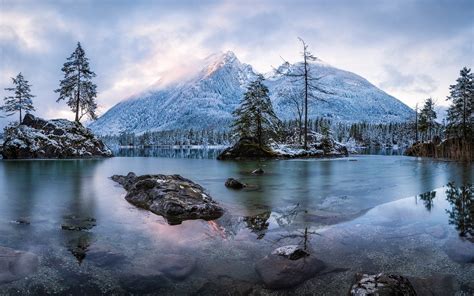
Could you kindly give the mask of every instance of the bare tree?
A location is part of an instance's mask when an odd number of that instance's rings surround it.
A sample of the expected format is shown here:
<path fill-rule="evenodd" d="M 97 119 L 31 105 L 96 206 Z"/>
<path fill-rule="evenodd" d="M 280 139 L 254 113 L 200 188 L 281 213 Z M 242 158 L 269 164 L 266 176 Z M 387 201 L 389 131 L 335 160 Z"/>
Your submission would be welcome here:
<path fill-rule="evenodd" d="M 321 101 L 325 100 L 314 93 L 316 92 L 326 94 L 333 94 L 321 87 L 319 81 L 325 76 L 315 76 L 314 69 L 310 65 L 310 63 L 317 60 L 317 57 L 315 56 L 309 51 L 308 46 L 303 39 L 298 37 L 298 38 L 302 44 L 303 50 L 301 54 L 303 58 L 303 62 L 298 64 L 292 65 L 285 60 L 282 66 L 275 70 L 277 74 L 280 74 L 285 76 L 294 78 L 293 83 L 302 82 L 302 87 L 304 98 L 303 111 L 304 109 L 304 149 L 308 150 L 308 103 L 309 99 L 313 99 Z"/>
<path fill-rule="evenodd" d="M 302 144 L 303 128 L 304 103 L 304 94 L 302 90 L 293 88 L 291 90 L 287 90 L 283 91 L 282 89 L 279 93 L 279 96 L 283 97 L 285 101 L 286 101 L 293 105 L 294 107 L 294 112 L 297 119 L 298 133 L 299 140 L 299 144 Z"/>

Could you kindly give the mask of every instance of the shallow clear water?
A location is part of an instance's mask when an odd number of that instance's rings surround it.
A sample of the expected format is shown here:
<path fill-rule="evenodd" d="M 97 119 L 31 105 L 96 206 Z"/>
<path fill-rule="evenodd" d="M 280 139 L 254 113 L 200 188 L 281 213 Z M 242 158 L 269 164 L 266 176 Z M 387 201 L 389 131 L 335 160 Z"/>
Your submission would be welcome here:
<path fill-rule="evenodd" d="M 474 279 L 473 266 L 474 251 L 472 242 L 459 235 L 460 231 L 448 217 L 453 205 L 446 200 L 446 183 L 453 181 L 460 185 L 474 182 L 474 167 L 470 165 L 399 156 L 359 156 L 342 159 L 322 160 L 288 160 L 257 162 L 225 162 L 203 158 L 121 157 L 99 160 L 0 161 L 0 246 L 33 252 L 41 257 L 39 271 L 25 279 L 0 285 L 0 294 L 31 294 L 52 293 L 67 294 L 126 293 L 181 294 L 195 293 L 213 295 L 231 291 L 238 293 L 262 291 L 263 287 L 253 264 L 279 246 L 306 242 L 316 256 L 333 268 L 289 291 L 280 291 L 275 293 L 302 294 L 323 291 L 329 295 L 346 294 L 355 273 L 363 271 L 399 273 L 418 278 L 442 277 L 450 281 L 453 291 L 472 291 Z M 130 170 L 138 174 L 151 173 L 180 174 L 200 184 L 207 189 L 212 197 L 227 209 L 226 215 L 215 221 L 194 220 L 171 226 L 161 217 L 136 208 L 124 200 L 125 191 L 108 178 L 114 174 L 127 174 Z M 96 219 L 96 225 L 85 231 L 68 231 L 60 228 L 72 216 Z M 225 188 L 224 183 L 227 177 L 238 178 L 252 186 L 240 192 Z M 430 203 L 417 195 L 435 190 L 435 196 Z M 262 176 L 254 176 L 249 173 L 259 166 L 267 172 Z M 173 271 L 159 271 L 159 266 L 171 263 Z M 30 221 L 29 225 L 11 223 L 19 218 Z M 254 223 L 255 214 L 268 222 L 263 224 Z M 189 269 L 185 276 L 177 276 L 176 271 Z"/>

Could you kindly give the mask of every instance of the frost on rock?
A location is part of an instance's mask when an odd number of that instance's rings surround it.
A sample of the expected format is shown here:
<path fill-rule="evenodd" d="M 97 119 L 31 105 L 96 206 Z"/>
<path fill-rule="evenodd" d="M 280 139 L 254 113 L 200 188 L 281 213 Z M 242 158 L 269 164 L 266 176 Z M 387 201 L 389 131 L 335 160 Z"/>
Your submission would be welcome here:
<path fill-rule="evenodd" d="M 306 151 L 304 148 L 295 137 L 296 133 L 293 133 L 280 143 L 274 141 L 270 142 L 269 146 L 274 152 L 283 156 L 292 158 L 315 157 L 331 157 L 348 156 L 348 151 L 346 146 L 336 141 L 331 136 L 324 136 L 318 133 L 310 131 L 308 135 L 308 148 Z"/>
<path fill-rule="evenodd" d="M 64 119 L 46 120 L 27 114 L 20 126 L 8 126 L 5 131 L 2 155 L 6 159 L 21 159 L 44 158 L 78 158 L 101 157 L 108 157 L 112 156 L 111 150 L 88 129 L 84 127 L 79 123 L 69 121 Z"/>
<path fill-rule="evenodd" d="M 303 145 L 299 144 L 296 133 L 291 133 L 283 139 L 279 141 L 270 140 L 266 146 L 260 147 L 257 143 L 256 139 L 248 138 L 242 138 L 237 143 L 223 151 L 218 157 L 219 160 L 234 160 L 257 159 L 282 158 L 322 158 L 341 157 L 348 156 L 348 151 L 346 146 L 336 141 L 330 136 L 324 136 L 318 133 L 310 131 L 308 135 L 308 149 L 304 149 Z"/>

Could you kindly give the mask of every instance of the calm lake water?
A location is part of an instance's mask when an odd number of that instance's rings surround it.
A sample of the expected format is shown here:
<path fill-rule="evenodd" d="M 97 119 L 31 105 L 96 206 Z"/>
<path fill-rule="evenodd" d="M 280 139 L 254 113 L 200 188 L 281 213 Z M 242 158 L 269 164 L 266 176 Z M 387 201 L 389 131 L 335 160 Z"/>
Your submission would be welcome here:
<path fill-rule="evenodd" d="M 210 158 L 214 152 L 204 151 L 151 151 L 144 153 L 129 150 L 119 154 L 136 157 L 118 157 L 100 160 L 66 160 L 0 161 L 0 246 L 32 252 L 40 256 L 40 269 L 26 278 L 0 285 L 0 294 L 102 294 L 216 295 L 231 292 L 237 294 L 307 294 L 346 295 L 356 272 L 389 272 L 424 279 L 432 286 L 441 285 L 448 291 L 469 294 L 474 291 L 474 244 L 468 233 L 473 231 L 472 216 L 466 218 L 457 197 L 445 185 L 453 181 L 458 186 L 474 182 L 474 167 L 470 165 L 401 156 L 356 156 L 348 158 L 327 160 L 289 160 L 254 162 L 222 162 Z M 213 198 L 227 209 L 226 215 L 215 221 L 194 220 L 171 226 L 161 217 L 136 208 L 124 199 L 125 191 L 108 177 L 114 174 L 126 174 L 131 171 L 138 173 L 180 174 L 204 186 Z M 310 246 L 313 255 L 327 263 L 329 270 L 288 291 L 265 291 L 253 265 L 277 247 L 292 244 L 301 244 L 305 241 Z M 95 226 L 85 231 L 68 231 L 60 228 L 71 216 L 96 219 Z M 229 190 L 223 184 L 228 177 L 238 178 L 252 186 L 242 191 Z M 261 176 L 254 176 L 249 173 L 259 166 L 267 172 Z M 19 219 L 29 220 L 29 225 L 12 223 Z M 164 271 L 157 268 L 164 265 L 171 266 Z"/>

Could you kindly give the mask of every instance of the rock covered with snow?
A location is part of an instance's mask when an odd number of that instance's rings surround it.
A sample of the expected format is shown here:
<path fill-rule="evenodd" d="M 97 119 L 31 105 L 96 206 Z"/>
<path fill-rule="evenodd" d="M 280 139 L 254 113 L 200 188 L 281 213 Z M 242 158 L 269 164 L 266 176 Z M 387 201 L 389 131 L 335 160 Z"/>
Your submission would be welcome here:
<path fill-rule="evenodd" d="M 343 157 L 348 156 L 348 151 L 346 146 L 336 141 L 331 136 L 324 136 L 314 132 L 310 132 L 308 138 L 308 149 L 304 149 L 304 147 L 291 137 L 288 137 L 279 142 L 273 141 L 264 146 L 256 144 L 257 140 L 250 138 L 242 138 L 237 143 L 223 151 L 218 157 L 219 160 L 235 160 L 258 159 L 285 158 L 320 158 Z"/>
<path fill-rule="evenodd" d="M 122 185 L 127 192 L 125 199 L 132 204 L 138 207 L 146 209 L 167 219 L 169 224 L 179 224 L 183 221 L 193 219 L 213 220 L 222 216 L 225 210 L 219 205 L 205 192 L 204 188 L 190 180 L 178 175 L 145 175 L 137 176 L 131 171 L 127 176 L 117 175 L 112 176 L 112 180 Z"/>
<path fill-rule="evenodd" d="M 8 126 L 5 130 L 5 134 L 2 154 L 5 159 L 23 159 L 46 158 L 81 158 L 104 157 L 111 157 L 112 153 L 110 149 L 88 129 L 84 127 L 79 123 L 70 121 L 65 119 L 45 120 L 34 116 L 30 114 L 26 114 L 21 124 L 17 126 Z"/>
<path fill-rule="evenodd" d="M 288 158 L 320 158 L 341 157 L 348 156 L 348 150 L 345 145 L 336 141 L 330 136 L 325 136 L 316 132 L 310 131 L 308 134 L 308 149 L 305 149 L 298 141 L 293 134 L 286 137 L 281 143 L 272 142 L 268 145 L 274 152 Z"/>

